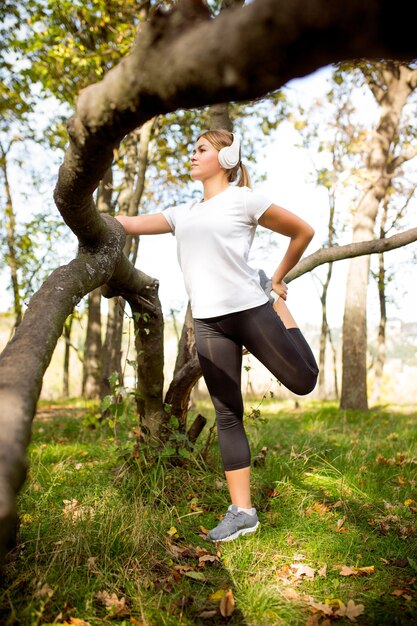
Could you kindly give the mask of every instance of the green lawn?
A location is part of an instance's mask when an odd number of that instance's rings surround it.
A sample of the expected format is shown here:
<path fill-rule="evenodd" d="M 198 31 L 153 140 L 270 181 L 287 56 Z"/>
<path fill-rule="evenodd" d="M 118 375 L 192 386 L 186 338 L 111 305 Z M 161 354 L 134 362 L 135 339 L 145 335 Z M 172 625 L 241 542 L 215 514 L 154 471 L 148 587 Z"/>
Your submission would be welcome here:
<path fill-rule="evenodd" d="M 288 624 L 292 626 L 342 624 L 404 625 L 417 624 L 417 411 L 403 407 L 390 407 L 365 413 L 339 411 L 335 405 L 300 401 L 301 407 L 271 399 L 247 404 L 247 421 L 253 459 L 253 498 L 262 525 L 254 535 L 216 546 L 204 540 L 204 529 L 212 528 L 230 504 L 215 439 L 205 460 L 201 456 L 213 414 L 210 403 L 200 403 L 193 413 L 201 412 L 210 419 L 191 459 L 176 467 L 160 458 L 145 462 L 140 450 L 134 459 L 128 457 L 135 444 L 135 425 L 130 417 L 114 423 L 96 423 L 94 407 L 79 402 L 40 406 L 30 449 L 30 473 L 20 499 L 20 543 L 5 569 L 0 594 L 0 624 L 42 625 L 51 623 L 186 626 L 221 624 L 256 626 Z"/>

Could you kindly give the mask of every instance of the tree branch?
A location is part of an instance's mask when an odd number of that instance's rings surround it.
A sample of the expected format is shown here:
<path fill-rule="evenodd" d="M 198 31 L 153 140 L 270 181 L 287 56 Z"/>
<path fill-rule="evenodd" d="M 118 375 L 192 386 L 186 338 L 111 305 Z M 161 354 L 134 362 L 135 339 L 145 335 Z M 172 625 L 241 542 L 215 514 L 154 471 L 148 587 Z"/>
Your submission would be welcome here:
<path fill-rule="evenodd" d="M 414 158 L 417 154 L 417 145 L 414 149 L 396 156 L 391 162 L 387 168 L 388 173 L 392 173 L 404 163 Z"/>
<path fill-rule="evenodd" d="M 378 239 L 370 241 L 358 242 L 342 246 L 336 246 L 329 248 L 323 248 L 303 259 L 289 272 L 285 278 L 285 282 L 288 283 L 321 265 L 331 262 L 359 256 L 389 251 L 409 244 L 413 242 L 417 241 L 417 228 L 413 228 L 385 239 Z"/>

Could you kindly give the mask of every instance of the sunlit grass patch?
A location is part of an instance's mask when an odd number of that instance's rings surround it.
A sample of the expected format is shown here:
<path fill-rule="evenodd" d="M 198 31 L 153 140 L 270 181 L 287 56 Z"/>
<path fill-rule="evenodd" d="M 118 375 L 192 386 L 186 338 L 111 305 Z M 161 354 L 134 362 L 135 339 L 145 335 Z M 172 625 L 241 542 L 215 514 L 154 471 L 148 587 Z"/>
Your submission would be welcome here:
<path fill-rule="evenodd" d="M 417 610 L 417 540 L 416 535 L 417 505 L 415 447 L 415 413 L 387 410 L 364 413 L 339 411 L 335 405 L 308 403 L 296 408 L 291 402 L 262 401 L 259 413 L 248 419 L 253 463 L 253 498 L 261 524 L 258 532 L 237 541 L 216 546 L 205 541 L 202 528 L 211 528 L 226 511 L 229 501 L 217 443 L 210 449 L 206 462 L 201 459 L 208 427 L 196 446 L 196 456 L 181 466 L 173 466 L 157 457 L 146 465 L 136 460 L 127 463 L 127 451 L 135 445 L 130 422 L 121 422 L 116 443 L 113 430 L 103 423 L 86 420 L 78 407 L 60 408 L 54 422 L 52 409 L 36 422 L 30 450 L 30 475 L 18 501 L 21 518 L 20 546 L 8 566 L 0 599 L 0 623 L 36 626 L 78 618 L 95 625 L 132 623 L 131 618 L 158 626 L 198 626 L 202 624 L 240 624 L 248 626 L 305 625 L 310 616 L 320 625 L 326 618 L 337 624 L 350 624 L 352 615 L 358 624 L 407 625 Z M 209 428 L 214 418 L 212 407 L 203 402 L 195 409 L 209 417 Z"/>

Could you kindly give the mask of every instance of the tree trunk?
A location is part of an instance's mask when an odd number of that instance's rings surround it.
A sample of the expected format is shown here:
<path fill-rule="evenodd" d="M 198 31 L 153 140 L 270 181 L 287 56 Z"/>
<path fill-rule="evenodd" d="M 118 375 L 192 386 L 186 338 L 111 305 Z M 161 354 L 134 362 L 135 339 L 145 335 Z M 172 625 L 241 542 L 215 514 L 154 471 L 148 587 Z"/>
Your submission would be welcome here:
<path fill-rule="evenodd" d="M 100 308 L 101 300 L 101 289 L 94 289 L 88 296 L 87 328 L 84 353 L 83 366 L 82 394 L 85 398 L 92 399 L 100 399 L 102 373 L 101 375 L 102 350 L 101 327 L 101 312 Z"/>
<path fill-rule="evenodd" d="M 318 389 L 319 399 L 324 400 L 326 397 L 326 375 L 325 371 L 326 365 L 326 345 L 330 330 L 328 325 L 327 316 L 327 295 L 332 273 L 333 264 L 329 262 L 327 274 L 320 298 L 322 310 L 322 318 L 320 336 L 319 359 L 319 368 Z"/>
<path fill-rule="evenodd" d="M 332 353 L 333 370 L 334 388 L 334 397 L 339 401 L 339 391 L 338 380 L 337 353 L 336 349 L 332 340 L 332 336 L 330 328 L 328 328 L 328 337 L 329 343 L 331 347 Z"/>
<path fill-rule="evenodd" d="M 195 343 L 194 328 L 190 304 L 188 303 L 186 314 L 179 343 L 176 361 L 173 376 L 165 397 L 165 404 L 169 406 L 170 414 L 177 417 L 180 425 L 179 428 L 181 432 L 185 432 L 187 424 L 187 417 L 192 389 L 201 376 L 201 370 L 196 352 Z"/>
<path fill-rule="evenodd" d="M 381 65 L 380 77 L 383 82 L 383 86 L 376 85 L 373 78 L 368 78 L 369 85 L 381 107 L 381 116 L 371 142 L 367 162 L 366 178 L 369 182 L 354 216 L 353 223 L 353 241 L 368 240 L 374 238 L 374 227 L 379 205 L 386 194 L 394 173 L 392 166 L 393 161 L 392 146 L 398 130 L 402 109 L 414 88 L 413 71 L 406 66 L 394 63 Z M 367 390 L 367 327 L 366 310 L 369 275 L 369 256 L 350 260 L 347 282 L 343 323 L 342 378 L 341 408 L 368 410 Z"/>
<path fill-rule="evenodd" d="M 1 158 L 0 160 L 4 181 L 6 201 L 5 213 L 6 221 L 6 235 L 8 252 L 7 261 L 10 269 L 14 308 L 15 317 L 14 328 L 20 325 L 22 318 L 22 306 L 20 294 L 20 289 L 18 275 L 18 264 L 15 237 L 16 222 L 8 176 L 7 163 L 7 154 L 0 145 L 1 153 Z"/>
<path fill-rule="evenodd" d="M 386 279 L 386 275 L 384 257 L 384 253 L 378 254 L 378 293 L 379 299 L 380 319 L 378 328 L 377 347 L 377 353 L 374 366 L 374 380 L 373 401 L 377 404 L 381 403 L 382 386 L 386 352 L 386 323 L 387 319 L 386 310 L 386 297 L 385 293 Z M 385 230 L 387 221 L 388 211 L 388 199 L 384 203 L 384 209 L 381 217 L 380 238 L 385 238 L 386 234 Z"/>
<path fill-rule="evenodd" d="M 67 319 L 64 324 L 63 331 L 63 335 L 65 343 L 64 353 L 63 376 L 63 386 L 62 397 L 65 399 L 69 398 L 69 363 L 70 359 L 71 337 L 72 324 L 73 320 L 73 315 L 71 314 Z"/>
<path fill-rule="evenodd" d="M 373 396 L 375 404 L 380 404 L 381 402 L 383 375 L 386 353 L 386 308 L 385 285 L 385 276 L 384 255 L 382 254 L 378 255 L 379 262 L 378 283 L 378 288 L 380 312 L 380 319 L 378 328 L 377 347 L 377 354 L 375 362 L 374 377 L 374 391 Z"/>
<path fill-rule="evenodd" d="M 87 329 L 84 352 L 83 369 L 82 395 L 89 399 L 99 399 L 101 396 L 101 386 L 103 377 L 102 370 L 102 335 L 101 312 L 101 290 L 99 289 L 89 294 L 88 298 L 87 321 Z M 105 172 L 103 177 L 98 186 L 96 206 L 99 213 L 107 214 L 111 214 L 112 178 L 112 167 L 110 166 Z"/>
<path fill-rule="evenodd" d="M 101 354 L 101 373 L 102 377 L 100 394 L 101 398 L 111 393 L 111 387 L 109 381 L 110 376 L 116 371 L 120 384 L 124 384 L 123 377 L 123 372 L 121 360 L 122 356 L 122 339 L 124 316 L 124 310 L 125 302 L 123 298 L 119 297 L 114 297 L 108 300 L 108 313 L 106 329 L 106 335 Z"/>
<path fill-rule="evenodd" d="M 147 287 L 145 297 L 129 297 L 128 301 L 131 308 L 134 320 L 138 378 L 137 385 L 137 407 L 144 439 L 151 443 L 162 443 L 166 434 L 164 430 L 168 416 L 164 410 L 163 395 L 164 379 L 163 375 L 164 353 L 164 326 L 161 306 L 158 295 L 158 283 L 155 279 L 151 286 Z"/>

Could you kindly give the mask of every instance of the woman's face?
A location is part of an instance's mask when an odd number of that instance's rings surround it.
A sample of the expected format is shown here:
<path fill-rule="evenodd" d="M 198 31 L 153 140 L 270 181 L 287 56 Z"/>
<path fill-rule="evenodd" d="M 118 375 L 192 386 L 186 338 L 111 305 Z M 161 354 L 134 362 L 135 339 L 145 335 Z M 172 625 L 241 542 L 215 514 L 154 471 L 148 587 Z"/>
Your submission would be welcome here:
<path fill-rule="evenodd" d="M 202 137 L 198 139 L 198 140 L 193 151 L 191 159 L 191 179 L 196 180 L 203 181 L 219 174 L 219 172 L 223 170 L 218 160 L 218 152 L 206 138 Z"/>

